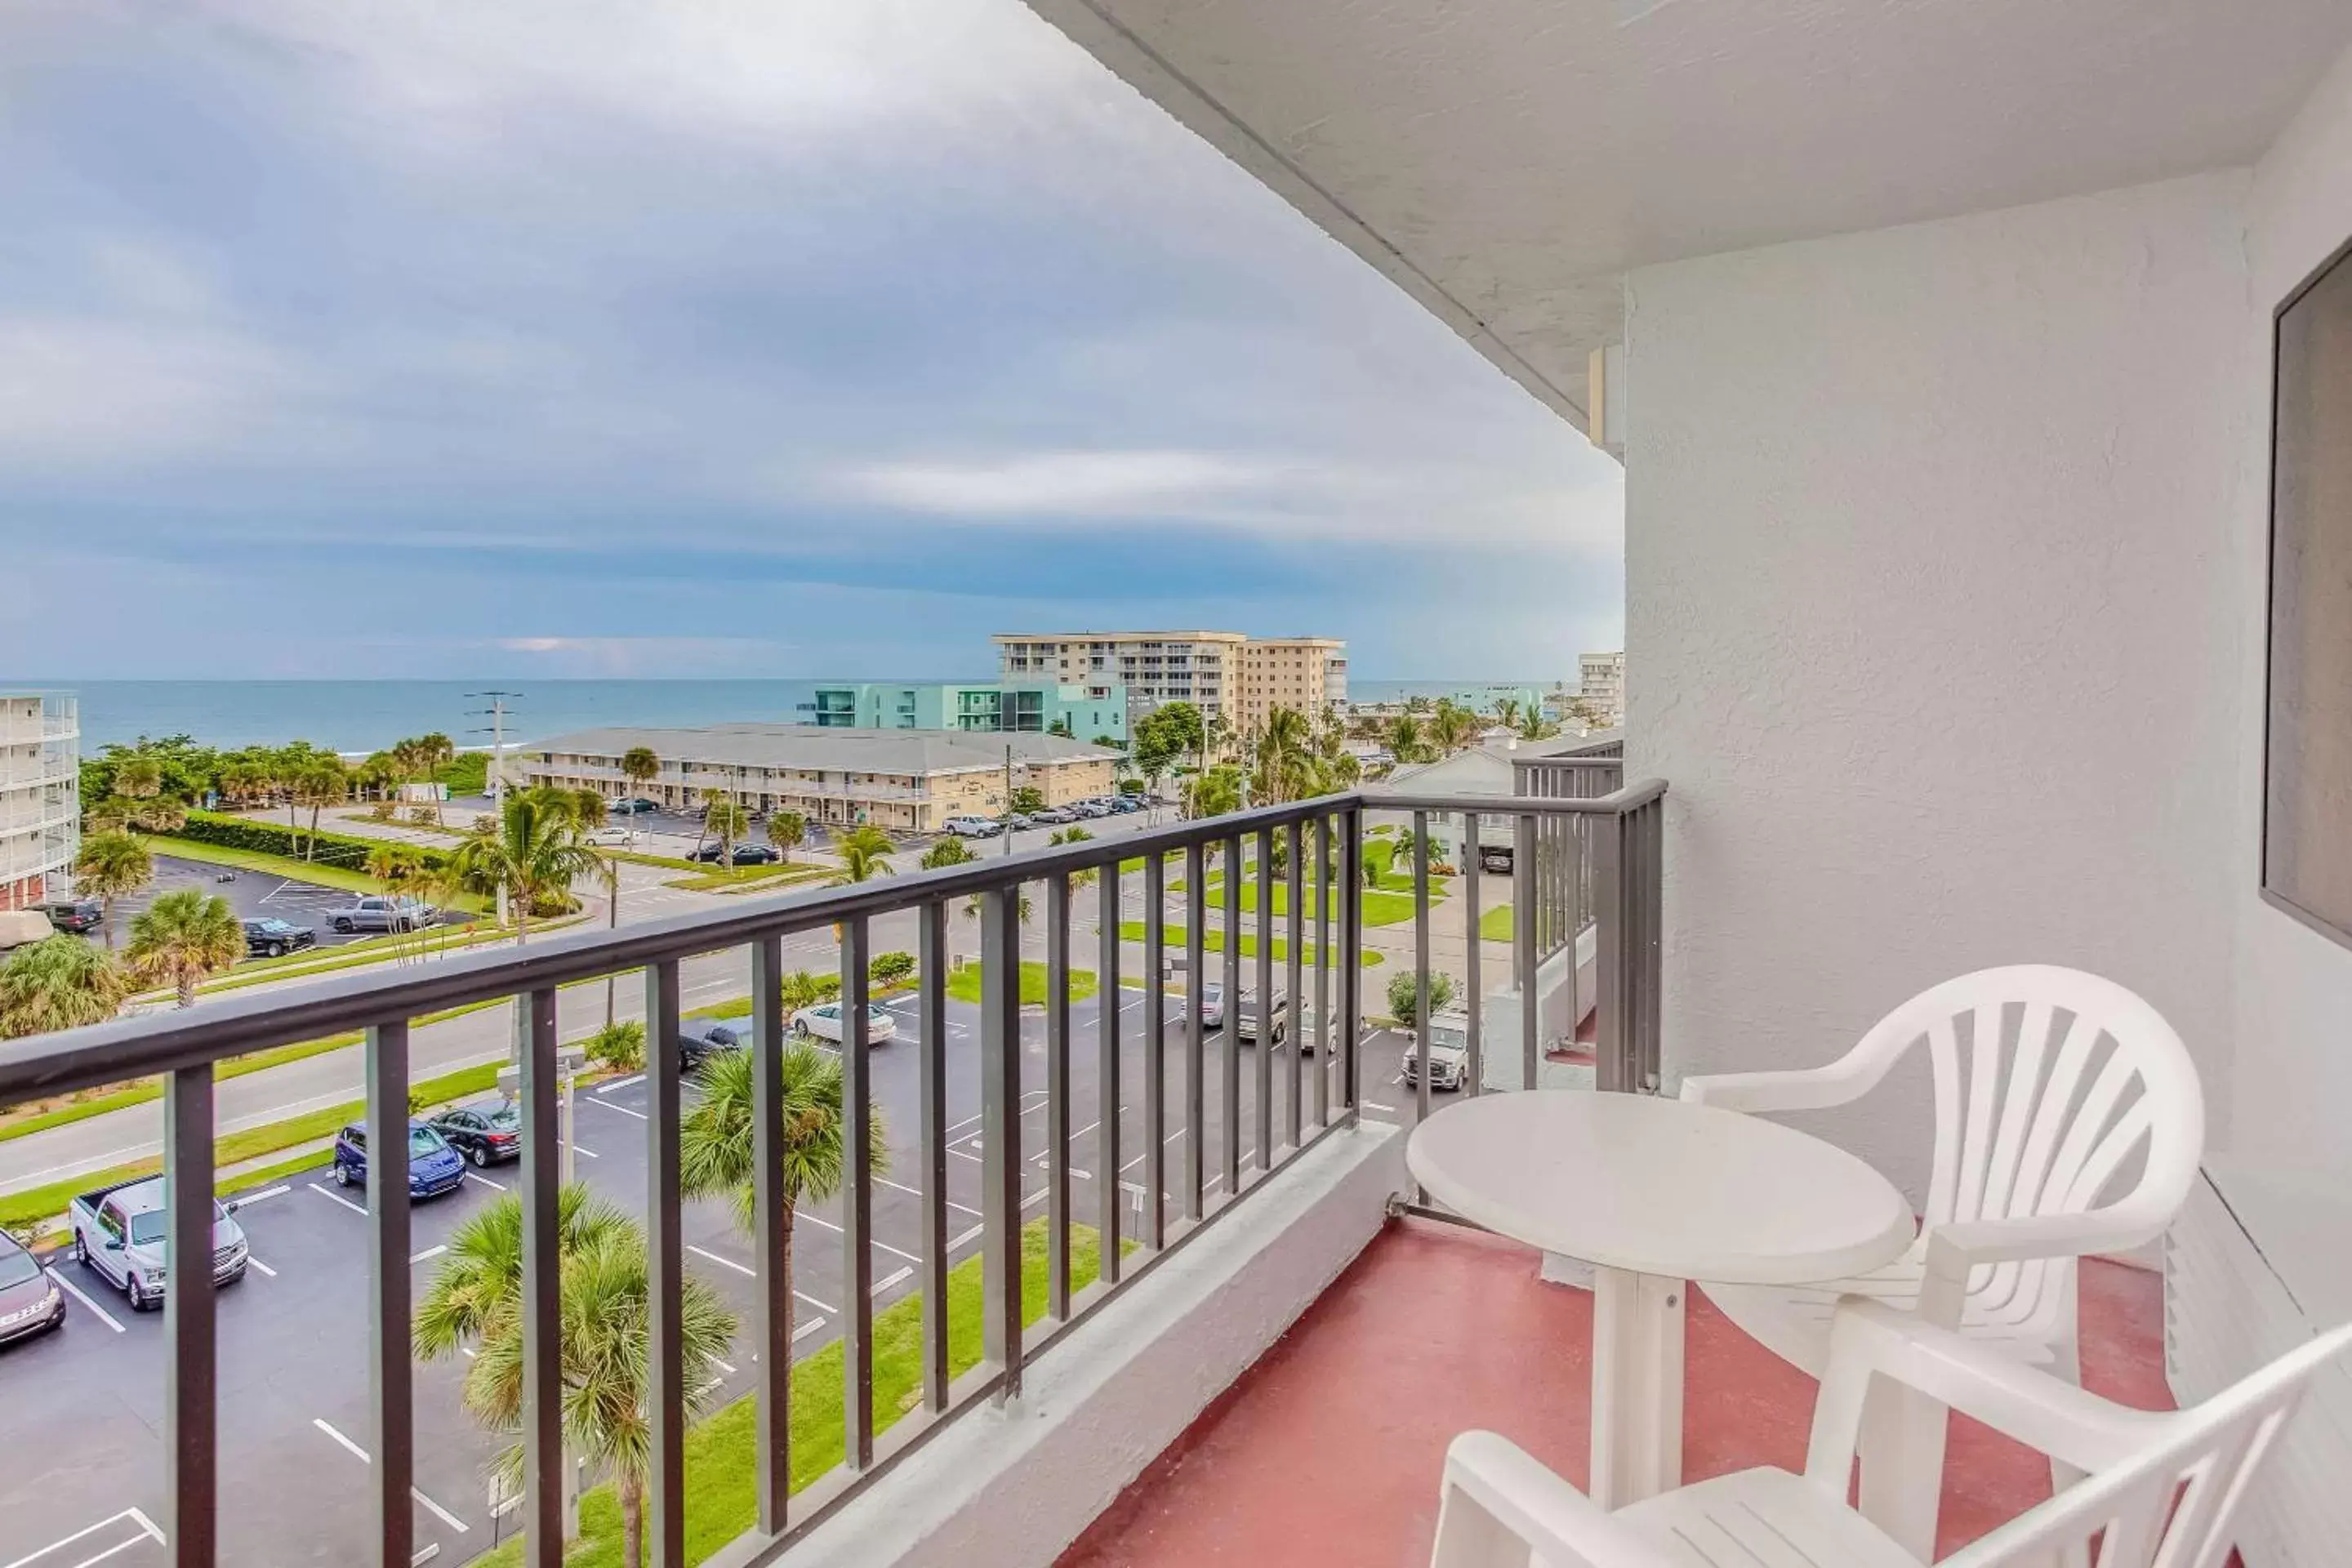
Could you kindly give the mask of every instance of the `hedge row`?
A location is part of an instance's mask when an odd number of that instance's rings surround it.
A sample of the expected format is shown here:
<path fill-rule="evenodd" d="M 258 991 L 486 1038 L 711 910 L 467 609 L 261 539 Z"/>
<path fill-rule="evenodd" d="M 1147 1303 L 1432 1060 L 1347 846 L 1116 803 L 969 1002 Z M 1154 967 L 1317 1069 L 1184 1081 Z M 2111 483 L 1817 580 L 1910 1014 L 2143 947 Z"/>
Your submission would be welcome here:
<path fill-rule="evenodd" d="M 184 826 L 169 836 L 298 860 L 303 858 L 311 836 L 278 824 L 224 814 L 197 810 L 189 812 Z M 307 857 L 320 864 L 364 872 L 370 855 L 385 841 L 322 832 L 317 836 L 315 852 Z M 442 851 L 407 845 L 422 864 L 438 868 L 448 858 Z"/>

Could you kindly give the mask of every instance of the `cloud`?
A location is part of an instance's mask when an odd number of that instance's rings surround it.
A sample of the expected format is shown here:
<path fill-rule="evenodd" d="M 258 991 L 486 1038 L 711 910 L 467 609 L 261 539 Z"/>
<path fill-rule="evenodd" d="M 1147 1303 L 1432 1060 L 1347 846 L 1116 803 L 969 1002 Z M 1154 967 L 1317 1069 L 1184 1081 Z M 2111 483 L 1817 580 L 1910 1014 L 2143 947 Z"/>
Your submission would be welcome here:
<path fill-rule="evenodd" d="M 975 518 L 1097 516 L 1147 518 L 1210 510 L 1235 493 L 1262 488 L 1276 478 L 1265 466 L 1199 451 L 1039 452 L 980 462 L 912 461 L 852 468 L 837 476 L 837 485 L 846 494 L 914 510 Z"/>

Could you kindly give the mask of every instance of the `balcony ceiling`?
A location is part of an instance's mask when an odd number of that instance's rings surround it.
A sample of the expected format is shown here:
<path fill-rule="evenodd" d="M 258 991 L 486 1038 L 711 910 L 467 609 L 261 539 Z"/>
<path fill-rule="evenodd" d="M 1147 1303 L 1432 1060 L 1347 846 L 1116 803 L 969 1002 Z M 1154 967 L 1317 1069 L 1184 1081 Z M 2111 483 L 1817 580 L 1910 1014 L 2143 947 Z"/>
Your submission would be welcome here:
<path fill-rule="evenodd" d="M 2335 0 L 1029 0 L 1034 8 L 1404 288 L 1537 395 L 1581 426 L 1588 351 L 1619 334 L 1621 272 L 1642 264 L 2025 203 L 2252 162 L 2352 37 L 2352 6 Z"/>

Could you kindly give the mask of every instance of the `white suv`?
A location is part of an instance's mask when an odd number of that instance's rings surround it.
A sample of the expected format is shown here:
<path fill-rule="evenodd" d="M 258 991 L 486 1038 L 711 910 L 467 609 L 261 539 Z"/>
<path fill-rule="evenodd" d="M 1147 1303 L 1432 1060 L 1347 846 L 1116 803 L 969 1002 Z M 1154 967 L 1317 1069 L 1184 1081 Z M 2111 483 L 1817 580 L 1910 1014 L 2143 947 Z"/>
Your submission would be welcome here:
<path fill-rule="evenodd" d="M 943 826 L 945 831 L 957 837 L 968 838 L 982 838 L 992 837 L 1003 831 L 1001 825 L 988 818 L 965 816 L 948 818 Z"/>

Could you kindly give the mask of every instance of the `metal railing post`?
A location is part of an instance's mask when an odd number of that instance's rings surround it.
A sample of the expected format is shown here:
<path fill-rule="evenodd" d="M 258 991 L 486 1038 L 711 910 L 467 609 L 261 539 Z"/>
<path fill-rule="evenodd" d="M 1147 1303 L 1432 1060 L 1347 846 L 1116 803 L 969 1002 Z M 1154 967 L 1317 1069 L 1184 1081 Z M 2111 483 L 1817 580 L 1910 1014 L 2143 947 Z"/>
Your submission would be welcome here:
<path fill-rule="evenodd" d="M 1628 926 L 1632 886 L 1627 818 L 1616 815 L 1597 824 L 1591 837 L 1596 912 L 1596 1088 L 1605 1091 L 1629 1091 L 1638 1087 L 1629 1014 L 1638 984 L 1632 963 L 1639 944 Z"/>
<path fill-rule="evenodd" d="M 1047 1100 L 1045 1123 L 1047 1199 L 1048 1315 L 1057 1323 L 1068 1319 L 1071 1286 L 1069 1248 L 1070 1188 L 1068 1145 L 1070 1127 L 1070 882 L 1066 875 L 1046 879 L 1047 948 L 1045 1005 Z M 1098 1007 L 1115 1008 L 1117 998 L 1097 991 Z"/>
<path fill-rule="evenodd" d="M 1239 1017 L 1243 989 L 1244 932 L 1241 917 L 1244 838 L 1236 832 L 1223 841 L 1225 865 L 1223 933 L 1223 1015 L 1220 1059 L 1219 1172 L 1227 1202 L 1238 1194 L 1242 1134 L 1240 1095 Z"/>
<path fill-rule="evenodd" d="M 1351 1120 L 1360 1116 L 1360 1072 L 1362 1007 L 1361 1000 L 1363 824 L 1361 808 L 1352 808 L 1344 814 L 1342 853 L 1344 880 L 1349 890 L 1341 904 L 1339 1003 L 1341 1013 L 1341 1087 L 1343 1109 Z"/>
<path fill-rule="evenodd" d="M 1485 1072 L 1481 962 L 1480 893 L 1482 816 L 1475 812 L 1464 812 L 1461 818 L 1465 831 L 1464 859 L 1460 870 L 1465 917 L 1465 956 L 1467 1094 L 1474 1097 L 1483 1091 Z"/>
<path fill-rule="evenodd" d="M 1204 1002 L 1207 983 L 1204 925 L 1207 912 L 1204 846 L 1197 841 L 1186 846 L 1186 973 L 1187 994 L 1183 1072 L 1183 1142 L 1180 1182 L 1181 1215 L 1187 1221 L 1199 1221 L 1204 1210 L 1206 1110 L 1205 1107 Z"/>
<path fill-rule="evenodd" d="M 212 1268 L 215 1190 L 215 1068 L 208 1062 L 173 1069 L 164 1080 L 166 1244 L 164 1290 L 167 1375 L 165 1405 L 166 1534 L 170 1559 L 176 1568 L 212 1568 L 218 1552 L 218 1456 L 216 1299 Z M 396 1135 L 405 1149 L 405 1099 Z"/>
<path fill-rule="evenodd" d="M 1106 1283 L 1115 1283 L 1119 1277 L 1120 1211 L 1123 1204 L 1121 1118 L 1123 1095 L 1120 1049 L 1122 874 L 1116 860 L 1100 872 L 1098 898 L 1097 1074 L 1096 1188 L 1098 1244 L 1097 1277 Z"/>
<path fill-rule="evenodd" d="M 414 1509 L 410 1496 L 414 1462 L 411 1236 L 407 1141 L 403 1137 L 372 1152 L 374 1179 L 367 1184 L 370 1242 L 369 1289 L 371 1406 L 366 1446 L 373 1458 L 369 1489 L 377 1537 L 376 1568 L 407 1568 L 415 1551 Z M 370 1026 L 365 1035 L 365 1117 L 370 1129 L 406 1127 L 409 1077 L 409 1024 L 404 1020 Z"/>
<path fill-rule="evenodd" d="M 673 960 L 648 964 L 644 972 L 646 990 L 646 1174 L 648 1318 L 646 1407 L 648 1439 L 645 1546 L 646 1560 L 656 1568 L 683 1568 L 685 1561 L 685 1436 L 688 1418 L 683 1356 L 683 1254 L 680 1172 L 681 1063 L 676 1043 L 681 1031 L 678 963 Z"/>
<path fill-rule="evenodd" d="M 933 899 L 921 906 L 919 937 L 919 1146 L 921 1151 L 922 1263 L 919 1267 L 922 1294 L 922 1369 L 925 1408 L 936 1414 L 947 1409 L 950 1384 L 948 1300 L 949 1256 L 946 1056 L 948 1031 L 946 991 L 948 981 L 947 906 Z"/>
<path fill-rule="evenodd" d="M 1283 1018 L 1287 1052 L 1285 1141 L 1292 1149 L 1299 1146 L 1302 1134 L 1302 1058 L 1307 1045 L 1301 1020 L 1306 1003 L 1302 993 L 1305 931 L 1303 900 L 1307 894 L 1303 860 L 1306 845 L 1299 824 L 1293 822 L 1286 829 L 1287 962 Z M 1314 897 L 1322 898 L 1326 889 L 1319 876 L 1314 883 Z"/>
<path fill-rule="evenodd" d="M 1261 1178 L 1272 1167 L 1274 1141 L 1273 1071 L 1274 1035 L 1274 918 L 1272 907 L 1277 887 L 1272 867 L 1274 834 L 1269 830 L 1259 833 L 1255 842 L 1256 864 L 1255 868 L 1257 961 L 1255 965 L 1257 1019 L 1254 1039 L 1253 1125 L 1255 1152 Z M 1238 1010 L 1234 1015 L 1238 1034 Z"/>
<path fill-rule="evenodd" d="M 1533 816 L 1523 815 L 1517 820 L 1512 881 L 1514 959 L 1520 988 L 1520 1089 L 1537 1088 L 1541 1050 L 1541 1035 L 1539 976 L 1541 959 L 1537 930 L 1538 826 Z"/>
<path fill-rule="evenodd" d="M 1023 1324 L 1020 1074 L 1019 958 L 1018 882 L 991 888 L 982 897 L 982 1335 L 984 1358 L 1003 1371 L 1003 1396 L 1014 1399 L 1020 1394 Z"/>
<path fill-rule="evenodd" d="M 521 1194 L 522 1224 L 522 1429 L 526 1568 L 561 1568 L 564 1553 L 562 1402 L 560 1331 L 559 1144 L 557 993 L 552 987 L 532 990 L 525 1003 L 527 1015 L 519 1079 L 522 1117 Z M 647 1055 L 677 1045 L 648 1037 Z"/>
<path fill-rule="evenodd" d="M 1414 919 L 1414 1010 L 1413 1031 L 1417 1067 L 1414 1091 L 1414 1119 L 1416 1125 L 1429 1117 L 1431 1107 L 1430 1019 L 1433 1011 L 1432 1002 L 1428 813 L 1417 810 L 1412 816 Z"/>
<path fill-rule="evenodd" d="M 845 1387 L 845 1463 L 855 1472 L 872 1466 L 874 1448 L 872 1299 L 872 1171 L 876 1151 L 873 1133 L 869 1005 L 870 934 L 867 921 L 861 916 L 844 921 L 841 952 L 843 1144 L 842 1236 L 844 1279 L 842 1336 Z M 1017 1002 L 1017 943 L 1014 994 Z"/>
<path fill-rule="evenodd" d="M 764 1535 L 781 1534 L 787 1524 L 791 1471 L 790 1432 L 793 1298 L 786 1281 L 790 1231 L 783 1186 L 782 964 L 781 938 L 769 935 L 751 943 L 752 1069 L 753 1247 L 757 1281 L 754 1339 L 760 1358 L 755 1410 L 757 1526 Z"/>

